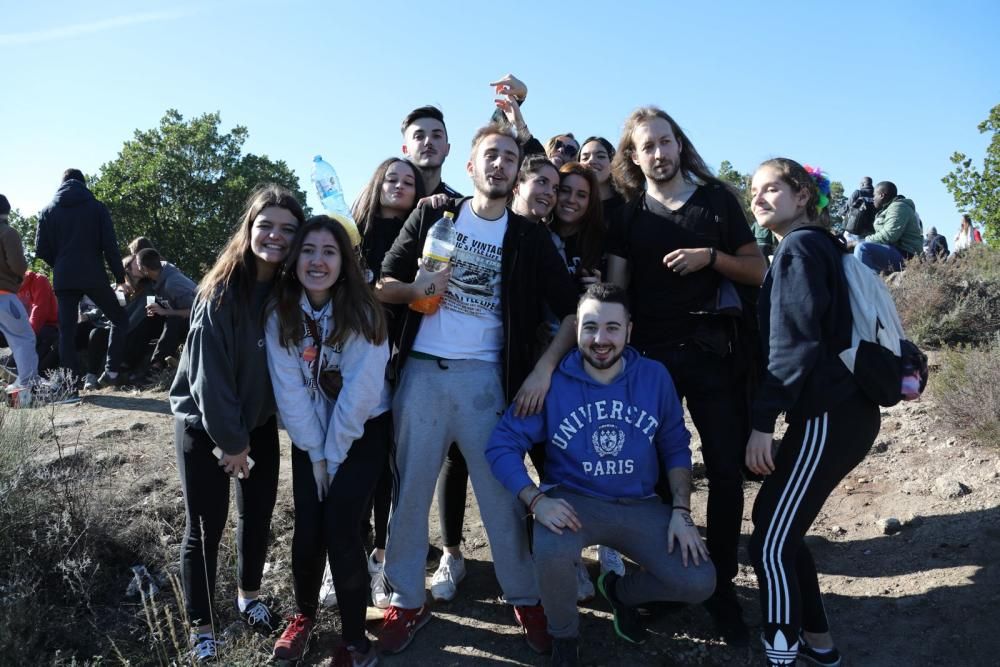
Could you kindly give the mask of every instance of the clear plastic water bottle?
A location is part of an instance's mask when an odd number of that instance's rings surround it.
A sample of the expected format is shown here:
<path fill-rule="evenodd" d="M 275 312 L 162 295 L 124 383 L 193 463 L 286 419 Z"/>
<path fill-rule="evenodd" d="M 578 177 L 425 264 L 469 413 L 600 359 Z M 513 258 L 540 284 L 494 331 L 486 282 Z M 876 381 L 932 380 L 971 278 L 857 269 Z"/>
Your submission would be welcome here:
<path fill-rule="evenodd" d="M 428 232 L 425 242 L 421 259 L 421 265 L 425 271 L 436 272 L 446 268 L 454 253 L 457 241 L 457 232 L 454 222 L 454 213 L 445 211 L 442 218 L 434 224 Z M 439 294 L 422 298 L 412 302 L 409 306 L 412 310 L 425 314 L 433 314 L 438 310 L 443 294 Z"/>
<path fill-rule="evenodd" d="M 323 159 L 319 154 L 313 158 L 313 168 L 311 174 L 311 178 L 321 203 L 327 214 L 339 221 L 347 230 L 353 245 L 358 246 L 361 242 L 360 233 L 347 205 L 339 179 L 333 167 Z"/>

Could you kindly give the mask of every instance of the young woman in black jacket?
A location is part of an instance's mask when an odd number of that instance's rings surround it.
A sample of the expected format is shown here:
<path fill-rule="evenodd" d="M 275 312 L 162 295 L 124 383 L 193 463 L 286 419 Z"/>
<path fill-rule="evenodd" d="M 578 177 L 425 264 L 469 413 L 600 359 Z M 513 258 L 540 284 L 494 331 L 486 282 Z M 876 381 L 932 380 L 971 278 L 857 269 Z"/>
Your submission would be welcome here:
<path fill-rule="evenodd" d="M 753 213 L 761 226 L 773 232 L 779 243 L 762 288 L 759 303 L 761 335 L 767 365 L 752 408 L 753 429 L 747 444 L 746 463 L 750 470 L 766 477 L 753 507 L 754 528 L 749 547 L 759 584 L 764 630 L 763 640 L 768 665 L 793 665 L 798 657 L 817 665 L 840 665 L 840 656 L 833 643 L 818 584 L 815 565 L 803 538 L 829 495 L 868 452 L 880 428 L 880 408 L 864 394 L 837 354 L 851 345 L 851 310 L 842 261 L 845 250 L 824 225 L 830 183 L 817 169 L 808 170 L 790 159 L 778 158 L 763 163 L 754 174 L 751 187 Z M 773 439 L 774 423 L 783 411 L 789 426 L 778 446 Z"/>

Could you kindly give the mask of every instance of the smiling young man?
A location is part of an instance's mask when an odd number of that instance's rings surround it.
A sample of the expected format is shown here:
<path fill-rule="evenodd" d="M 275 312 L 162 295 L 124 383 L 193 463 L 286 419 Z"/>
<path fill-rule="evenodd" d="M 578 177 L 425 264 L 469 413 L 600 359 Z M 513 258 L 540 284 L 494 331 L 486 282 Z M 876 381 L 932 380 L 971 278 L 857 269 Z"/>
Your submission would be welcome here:
<path fill-rule="evenodd" d="M 610 227 L 608 237 L 608 280 L 629 289 L 633 304 L 634 330 L 632 343 L 642 354 L 666 365 L 680 395 L 685 401 L 700 436 L 708 480 L 707 544 L 720 578 L 716 592 L 706 605 L 724 639 L 732 645 L 748 645 L 749 637 L 732 581 L 738 571 L 737 552 L 742 525 L 744 448 L 749 431 L 749 370 L 754 364 L 742 345 L 754 332 L 746 320 L 719 313 L 719 294 L 736 293 L 732 283 L 758 287 L 767 268 L 738 200 L 711 172 L 675 120 L 655 106 L 637 109 L 627 120 L 612 166 L 615 182 L 628 201 Z"/>
<path fill-rule="evenodd" d="M 577 349 L 564 358 L 555 375 L 542 413 L 522 419 L 510 408 L 494 431 L 486 452 L 493 474 L 534 516 L 534 562 L 553 645 L 553 664 L 577 665 L 579 618 L 577 609 L 576 566 L 582 548 L 595 544 L 607 545 L 624 553 L 643 568 L 622 576 L 611 570 L 600 577 L 598 587 L 613 609 L 616 634 L 633 643 L 642 643 L 647 635 L 633 607 L 653 601 L 702 602 L 713 592 L 716 573 L 690 515 L 691 470 L 690 437 L 684 425 L 683 412 L 668 371 L 661 364 L 644 358 L 626 344 L 632 328 L 625 289 L 607 282 L 589 286 L 577 308 Z M 534 442 L 546 442 L 546 465 L 540 487 L 528 477 L 523 458 Z M 660 479 L 669 482 L 673 506 L 664 505 L 654 489 Z"/>
<path fill-rule="evenodd" d="M 426 235 L 444 211 L 425 205 L 413 211 L 385 259 L 376 292 L 384 303 L 407 303 L 442 293 L 441 308 L 427 316 L 407 308 L 394 369 L 398 380 L 393 406 L 398 485 L 386 548 L 385 574 L 394 592 L 379 637 L 382 650 L 391 653 L 403 650 L 429 618 L 424 579 L 429 510 L 436 480 L 449 445 L 455 442 L 466 460 L 490 544 L 496 572 L 505 600 L 515 606 L 515 615 L 533 649 L 543 652 L 549 648 L 539 596 L 528 552 L 523 511 L 491 474 L 483 452 L 491 431 L 510 400 L 520 414 L 540 411 L 553 369 L 572 344 L 572 319 L 576 290 L 544 228 L 509 211 L 506 206 L 517 174 L 520 150 L 510 131 L 489 124 L 474 135 L 467 171 L 474 183 L 474 197 L 450 201 L 443 209 L 455 213 L 457 244 L 449 268 L 434 273 L 417 268 Z M 536 331 L 543 318 L 545 305 L 564 321 L 560 333 L 536 364 L 531 353 Z"/>

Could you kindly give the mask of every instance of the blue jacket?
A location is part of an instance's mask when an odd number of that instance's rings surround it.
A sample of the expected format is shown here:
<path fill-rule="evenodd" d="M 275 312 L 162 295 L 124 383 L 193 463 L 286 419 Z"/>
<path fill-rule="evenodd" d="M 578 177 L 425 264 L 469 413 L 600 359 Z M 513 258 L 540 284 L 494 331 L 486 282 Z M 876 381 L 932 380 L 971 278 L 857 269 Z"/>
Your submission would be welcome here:
<path fill-rule="evenodd" d="M 685 427 L 681 405 L 668 371 L 659 363 L 642 357 L 630 346 L 624 353 L 625 370 L 607 386 L 586 375 L 580 350 L 573 350 L 563 359 L 555 373 L 541 414 L 525 418 L 514 417 L 513 406 L 509 408 L 494 431 L 487 446 L 486 455 L 496 478 L 515 495 L 531 482 L 524 464 L 524 455 L 535 442 L 546 442 L 544 488 L 558 485 L 585 495 L 606 499 L 653 497 L 655 484 L 670 468 L 691 468 L 690 436 Z"/>
<path fill-rule="evenodd" d="M 104 261 L 119 284 L 124 282 L 124 271 L 116 237 L 108 209 L 98 201 L 81 181 L 70 179 L 61 185 L 52 201 L 39 215 L 36 237 L 36 255 L 53 268 L 53 290 L 90 289 L 105 286 L 108 282 Z"/>

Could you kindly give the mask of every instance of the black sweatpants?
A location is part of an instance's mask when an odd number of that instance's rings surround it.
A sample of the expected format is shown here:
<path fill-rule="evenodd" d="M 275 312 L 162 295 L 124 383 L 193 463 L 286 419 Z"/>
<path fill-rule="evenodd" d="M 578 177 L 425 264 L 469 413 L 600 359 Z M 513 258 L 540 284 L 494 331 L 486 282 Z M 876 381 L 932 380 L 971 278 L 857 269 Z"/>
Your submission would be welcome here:
<path fill-rule="evenodd" d="M 357 645 L 365 636 L 364 626 L 368 596 L 367 557 L 361 535 L 361 527 L 367 519 L 366 512 L 389 455 L 391 439 L 391 418 L 388 412 L 367 421 L 362 437 L 354 442 L 331 483 L 325 501 L 319 502 L 309 454 L 293 446 L 292 465 L 295 520 L 292 549 L 292 572 L 296 604 L 300 613 L 312 618 L 316 616 L 325 560 L 328 556 L 342 622 L 342 637 L 345 643 Z"/>
<path fill-rule="evenodd" d="M 679 347 L 671 347 L 644 352 L 647 356 L 664 364 L 669 371 L 679 397 L 685 401 L 700 438 L 708 485 L 706 539 L 708 550 L 717 571 L 717 588 L 730 586 L 738 571 L 738 551 L 744 503 L 743 488 L 746 443 L 750 432 L 750 424 L 745 383 L 733 369 L 732 356 L 724 357 L 689 344 Z M 657 492 L 669 498 L 669 487 L 662 482 Z"/>
<path fill-rule="evenodd" d="M 117 372 L 120 368 L 124 353 L 128 319 L 124 307 L 120 305 L 113 289 L 108 284 L 96 288 L 81 290 L 56 290 L 58 311 L 59 346 L 60 365 L 75 375 L 79 374 L 78 362 L 76 350 L 76 334 L 79 315 L 79 304 L 83 296 L 88 296 L 112 324 L 105 370 Z M 90 372 L 100 373 L 94 370 Z"/>
<path fill-rule="evenodd" d="M 772 664 L 792 664 L 795 660 L 799 629 L 817 633 L 827 632 L 829 628 L 820 593 L 815 565 L 803 538 L 829 495 L 846 475 L 859 464 L 872 446 L 880 426 L 879 407 L 859 392 L 822 415 L 791 420 L 777 453 L 774 472 L 766 477 L 754 503 L 753 514 L 754 529 L 749 544 L 751 558 L 758 578 L 767 655 Z"/>
<path fill-rule="evenodd" d="M 175 421 L 175 441 L 179 471 L 185 503 L 185 534 L 181 549 L 181 577 L 187 612 L 192 625 L 204 625 L 212 622 L 212 615 L 219 545 L 228 514 L 231 477 L 225 473 L 212 451 L 216 445 L 204 430 L 186 427 L 182 419 Z M 276 500 L 280 457 L 276 417 L 272 416 L 266 423 L 250 432 L 249 453 L 255 464 L 248 478 L 236 481 L 238 578 L 240 588 L 247 591 L 259 590 L 266 558 L 272 513 Z"/>

